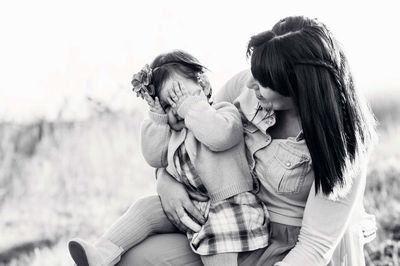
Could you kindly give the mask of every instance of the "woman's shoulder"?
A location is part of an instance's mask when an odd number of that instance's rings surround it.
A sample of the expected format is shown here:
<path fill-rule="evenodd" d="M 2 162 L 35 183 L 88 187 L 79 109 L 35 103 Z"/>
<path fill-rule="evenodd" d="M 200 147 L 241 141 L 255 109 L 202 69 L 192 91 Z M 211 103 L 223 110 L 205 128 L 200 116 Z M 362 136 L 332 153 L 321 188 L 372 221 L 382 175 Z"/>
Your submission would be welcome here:
<path fill-rule="evenodd" d="M 232 103 L 246 88 L 246 84 L 248 80 L 251 76 L 251 73 L 249 69 L 248 69 L 241 71 L 228 80 L 222 88 L 218 90 L 215 99 L 217 102 L 220 101 L 227 101 Z"/>

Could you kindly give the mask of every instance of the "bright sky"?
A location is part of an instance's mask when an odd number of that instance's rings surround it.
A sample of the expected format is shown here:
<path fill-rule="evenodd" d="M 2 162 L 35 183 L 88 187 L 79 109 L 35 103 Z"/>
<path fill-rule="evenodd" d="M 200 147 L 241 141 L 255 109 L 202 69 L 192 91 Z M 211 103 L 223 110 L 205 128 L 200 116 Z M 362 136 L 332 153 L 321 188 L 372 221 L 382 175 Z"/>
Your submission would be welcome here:
<path fill-rule="evenodd" d="M 326 23 L 343 46 L 349 59 L 358 86 L 368 92 L 400 89 L 399 63 L 400 59 L 399 16 L 396 1 L 257 1 L 221 1 L 211 0 L 193 1 L 185 0 L 152 1 L 148 0 L 132 1 L 60 1 L 52 0 L 20 1 L 16 0 L 0 2 L 0 119 L 25 121 L 42 117 L 52 119 L 56 117 L 62 105 L 67 102 L 69 107 L 67 116 L 80 118 L 85 115 L 84 100 L 87 95 L 107 103 L 114 108 L 130 108 L 141 104 L 130 92 L 130 79 L 133 73 L 152 60 L 159 53 L 178 48 L 191 52 L 211 70 L 210 77 L 216 90 L 234 74 L 248 66 L 245 55 L 246 45 L 251 35 L 271 28 L 279 19 L 291 15 L 304 15 L 317 18 Z"/>

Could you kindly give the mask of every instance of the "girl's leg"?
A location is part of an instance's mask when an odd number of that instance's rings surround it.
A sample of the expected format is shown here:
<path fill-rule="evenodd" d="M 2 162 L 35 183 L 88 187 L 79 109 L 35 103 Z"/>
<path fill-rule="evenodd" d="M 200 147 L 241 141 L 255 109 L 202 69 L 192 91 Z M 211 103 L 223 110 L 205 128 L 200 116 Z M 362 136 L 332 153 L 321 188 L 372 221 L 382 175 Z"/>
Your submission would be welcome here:
<path fill-rule="evenodd" d="M 158 196 L 150 196 L 138 200 L 104 233 L 101 239 L 106 239 L 120 247 L 125 251 L 137 244 L 141 242 L 148 237 L 154 234 L 163 233 L 169 233 L 178 232 L 178 229 L 172 224 L 170 222 L 166 216 L 162 208 L 161 202 Z"/>
<path fill-rule="evenodd" d="M 238 253 L 221 253 L 221 254 L 202 256 L 201 257 L 202 262 L 203 260 L 204 266 L 225 266 L 223 265 L 230 266 L 234 266 L 238 265 L 237 258 L 238 260 Z"/>
<path fill-rule="evenodd" d="M 78 266 L 106 265 L 115 265 L 120 259 L 121 254 L 133 246 L 141 242 L 149 236 L 154 234 L 161 233 L 177 232 L 176 227 L 171 224 L 163 211 L 160 200 L 158 196 L 150 196 L 139 200 L 132 205 L 104 234 L 93 246 L 81 239 L 77 239 L 70 241 L 69 248 L 71 255 Z"/>

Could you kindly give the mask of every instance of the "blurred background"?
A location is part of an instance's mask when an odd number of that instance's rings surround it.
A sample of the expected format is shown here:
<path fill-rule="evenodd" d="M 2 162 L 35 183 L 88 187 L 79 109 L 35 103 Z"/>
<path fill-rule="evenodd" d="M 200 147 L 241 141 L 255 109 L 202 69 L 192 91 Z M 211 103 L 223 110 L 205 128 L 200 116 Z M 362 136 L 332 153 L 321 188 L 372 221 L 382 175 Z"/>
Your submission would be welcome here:
<path fill-rule="evenodd" d="M 400 23 L 396 1 L 210 1 L 73 1 L 0 1 L 0 237 L 0 265 L 72 265 L 66 245 L 68 239 L 77 235 L 92 240 L 98 235 L 138 198 L 155 193 L 153 172 L 141 156 L 138 140 L 139 126 L 146 113 L 146 106 L 131 93 L 130 77 L 160 53 L 177 48 L 186 50 L 194 55 L 210 69 L 209 76 L 215 91 L 236 73 L 250 66 L 245 58 L 246 46 L 250 36 L 270 28 L 280 19 L 290 15 L 304 15 L 318 18 L 329 26 L 346 51 L 357 86 L 367 97 L 379 122 L 380 141 L 373 154 L 369 165 L 365 204 L 367 211 L 376 215 L 379 225 L 378 238 L 366 246 L 365 254 L 368 265 L 399 265 L 400 217 L 400 73 L 398 65 L 400 61 L 398 27 Z"/>

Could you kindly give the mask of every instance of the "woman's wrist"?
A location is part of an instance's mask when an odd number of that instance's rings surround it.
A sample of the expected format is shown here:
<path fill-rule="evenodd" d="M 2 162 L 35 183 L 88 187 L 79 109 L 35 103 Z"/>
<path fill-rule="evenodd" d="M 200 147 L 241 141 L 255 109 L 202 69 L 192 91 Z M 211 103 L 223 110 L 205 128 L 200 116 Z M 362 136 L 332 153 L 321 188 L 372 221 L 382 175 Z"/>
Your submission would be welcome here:
<path fill-rule="evenodd" d="M 156 172 L 156 180 L 157 178 L 156 184 L 156 188 L 157 194 L 162 195 L 164 191 L 166 186 L 171 183 L 172 179 L 168 172 L 167 172 L 165 168 L 159 168 Z"/>

